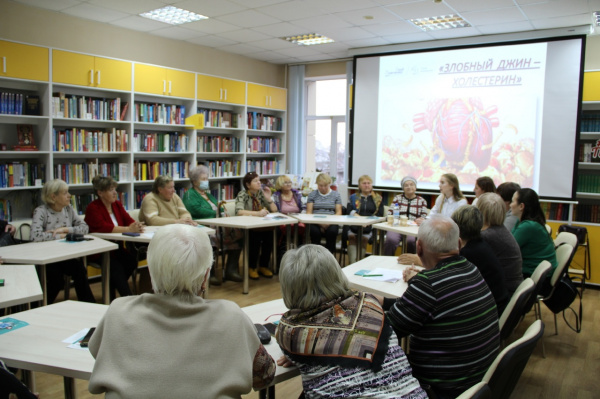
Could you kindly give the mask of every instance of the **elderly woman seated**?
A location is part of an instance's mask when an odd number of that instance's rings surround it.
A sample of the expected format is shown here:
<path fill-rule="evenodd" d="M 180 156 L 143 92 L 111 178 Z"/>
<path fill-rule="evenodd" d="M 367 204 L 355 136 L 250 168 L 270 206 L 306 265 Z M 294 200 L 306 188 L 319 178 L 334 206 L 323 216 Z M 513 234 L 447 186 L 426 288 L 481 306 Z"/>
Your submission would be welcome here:
<path fill-rule="evenodd" d="M 412 375 L 412 370 L 395 334 L 386 320 L 382 305 L 383 298 L 367 293 L 353 291 L 333 255 L 326 249 L 317 245 L 310 244 L 287 252 L 281 261 L 280 280 L 284 303 L 290 310 L 283 315 L 276 332 L 276 338 L 285 355 L 277 361 L 282 366 L 296 365 L 301 372 L 305 397 L 334 398 L 392 397 L 397 398 L 427 398 L 426 394 Z"/>
<path fill-rule="evenodd" d="M 197 295 L 205 290 L 212 262 L 212 246 L 205 232 L 190 226 L 175 224 L 162 227 L 154 236 L 148 247 L 148 264 L 154 293 L 119 298 L 112 302 L 89 342 L 90 352 L 96 359 L 89 385 L 89 391 L 96 394 L 105 393 L 107 397 L 151 398 L 238 398 L 252 389 L 265 388 L 274 379 L 275 363 L 259 340 L 253 323 L 235 303 L 224 300 L 206 300 Z M 132 342 L 125 342 L 123 337 L 134 337 Z"/>

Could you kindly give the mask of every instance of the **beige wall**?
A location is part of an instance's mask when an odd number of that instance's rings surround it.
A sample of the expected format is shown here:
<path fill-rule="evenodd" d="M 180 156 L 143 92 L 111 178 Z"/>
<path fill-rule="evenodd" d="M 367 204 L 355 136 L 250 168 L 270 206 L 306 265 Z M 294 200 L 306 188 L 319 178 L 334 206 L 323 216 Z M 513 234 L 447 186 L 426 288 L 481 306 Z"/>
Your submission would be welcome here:
<path fill-rule="evenodd" d="M 584 70 L 600 70 L 600 35 L 596 35 L 592 36 L 587 36 L 586 41 L 586 52 L 584 64 Z"/>
<path fill-rule="evenodd" d="M 325 76 L 346 75 L 346 61 L 336 61 L 338 62 L 319 63 L 307 64 L 305 67 L 305 77 L 310 78 Z"/>
<path fill-rule="evenodd" d="M 272 64 L 238 55 L 215 50 L 207 47 L 147 34 L 110 25 L 86 20 L 55 12 L 23 5 L 6 0 L 0 0 L 0 38 L 4 39 L 86 53 L 165 66 L 219 76 L 281 87 L 285 87 L 285 66 Z"/>

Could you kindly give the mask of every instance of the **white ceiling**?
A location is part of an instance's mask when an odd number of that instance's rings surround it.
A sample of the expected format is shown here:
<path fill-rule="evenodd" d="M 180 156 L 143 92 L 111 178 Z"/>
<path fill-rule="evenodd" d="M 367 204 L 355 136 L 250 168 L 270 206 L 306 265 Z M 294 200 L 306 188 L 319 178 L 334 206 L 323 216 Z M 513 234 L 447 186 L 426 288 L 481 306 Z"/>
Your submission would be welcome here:
<path fill-rule="evenodd" d="M 151 34 L 188 42 L 279 64 L 339 59 L 349 57 L 348 49 L 443 39 L 559 28 L 591 24 L 592 12 L 600 10 L 600 0 L 443 0 L 440 4 L 430 0 L 180 0 L 176 1 L 158 0 L 12 0 L 24 4 Z M 140 17 L 139 13 L 165 6 L 171 5 L 206 15 L 209 19 L 177 26 L 170 25 Z M 409 22 L 410 18 L 439 16 L 458 12 L 473 27 L 426 33 Z M 318 32 L 333 39 L 336 43 L 314 46 L 301 46 L 283 41 L 279 37 Z"/>

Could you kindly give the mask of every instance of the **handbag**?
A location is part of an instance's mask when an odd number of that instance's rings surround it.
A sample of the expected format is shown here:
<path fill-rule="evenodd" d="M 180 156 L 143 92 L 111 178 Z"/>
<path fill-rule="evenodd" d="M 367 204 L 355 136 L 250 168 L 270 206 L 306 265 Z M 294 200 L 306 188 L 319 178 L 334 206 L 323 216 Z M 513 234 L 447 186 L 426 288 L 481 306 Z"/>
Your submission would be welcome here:
<path fill-rule="evenodd" d="M 573 234 L 577 237 L 579 246 L 580 245 L 586 245 L 587 229 L 586 227 L 563 224 L 564 225 L 559 226 L 558 230 L 559 234 L 561 232 L 568 232 Z"/>
<path fill-rule="evenodd" d="M 544 304 L 555 314 L 563 312 L 563 317 L 567 325 L 573 330 L 578 333 L 581 331 L 582 317 L 582 308 L 581 295 L 568 275 L 564 275 L 561 279 L 557 281 L 553 290 L 549 297 L 543 300 Z M 575 328 L 567 321 L 565 313 L 566 310 L 571 310 L 575 315 L 576 321 Z M 577 297 L 579 297 L 579 313 L 570 307 L 574 302 Z"/>

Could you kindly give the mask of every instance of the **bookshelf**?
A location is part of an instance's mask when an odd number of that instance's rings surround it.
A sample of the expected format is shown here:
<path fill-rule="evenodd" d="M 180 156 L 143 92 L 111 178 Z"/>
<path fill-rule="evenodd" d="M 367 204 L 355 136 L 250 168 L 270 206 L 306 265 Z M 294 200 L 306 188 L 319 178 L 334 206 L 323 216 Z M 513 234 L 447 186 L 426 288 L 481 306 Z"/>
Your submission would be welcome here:
<path fill-rule="evenodd" d="M 120 199 L 128 210 L 138 208 L 144 194 L 150 192 L 155 174 L 166 173 L 174 177 L 177 191 L 180 196 L 189 188 L 188 171 L 191 166 L 202 163 L 214 172 L 210 175 L 211 193 L 220 200 L 233 200 L 241 188 L 241 178 L 250 170 L 255 170 L 264 178 L 274 178 L 286 172 L 286 90 L 274 87 L 147 64 L 0 40 L 0 54 L 7 57 L 7 73 L 0 72 L 0 143 L 8 149 L 0 152 L 0 217 L 10 217 L 14 220 L 30 218 L 34 207 L 40 204 L 40 189 L 45 181 L 61 176 L 68 182 L 74 207 L 81 213 L 93 198 L 91 179 L 95 173 L 110 175 L 117 181 Z M 13 151 L 12 147 L 19 144 L 17 130 L 19 125 L 30 125 L 37 151 Z M 199 112 L 205 115 L 206 124 L 202 130 L 186 124 L 184 119 Z M 7 107 L 7 102 L 11 99 L 22 107 Z M 4 214 L 7 201 L 11 204 L 10 215 Z"/>

